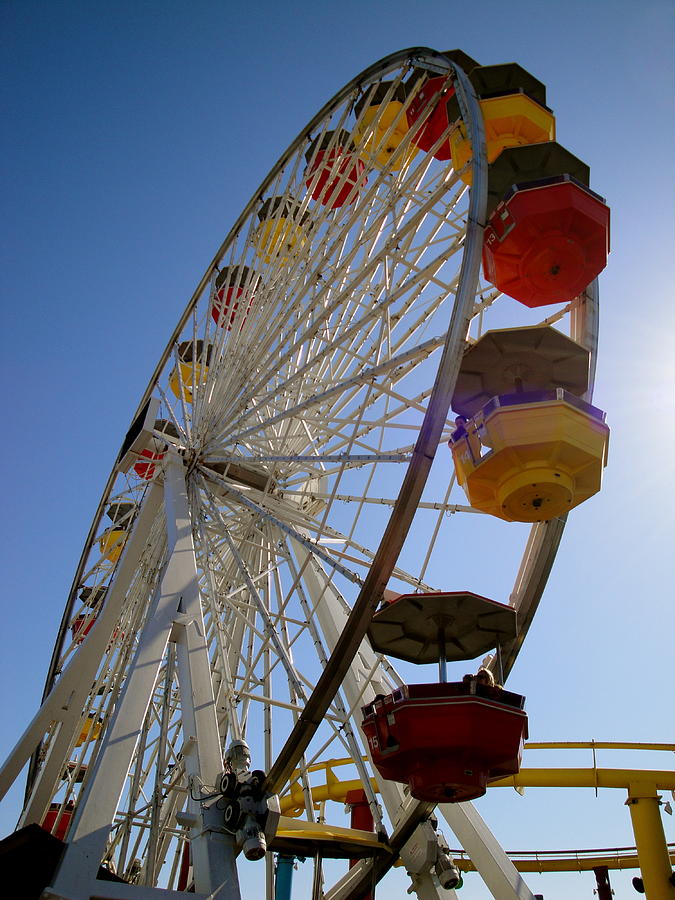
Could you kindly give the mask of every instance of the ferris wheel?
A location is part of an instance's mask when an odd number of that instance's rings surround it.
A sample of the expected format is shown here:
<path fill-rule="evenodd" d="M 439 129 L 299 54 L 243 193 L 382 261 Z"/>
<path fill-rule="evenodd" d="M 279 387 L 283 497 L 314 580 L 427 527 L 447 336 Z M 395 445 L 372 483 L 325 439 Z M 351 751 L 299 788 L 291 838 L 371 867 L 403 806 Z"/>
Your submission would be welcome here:
<path fill-rule="evenodd" d="M 253 871 L 265 870 L 267 898 L 288 896 L 287 865 L 300 855 L 314 858 L 315 897 L 359 897 L 401 856 L 419 897 L 452 896 L 453 863 L 430 815 L 437 803 L 381 771 L 361 713 L 407 689 L 394 649 L 384 650 L 375 623 L 401 599 L 475 597 L 470 571 L 462 571 L 462 531 L 522 537 L 518 573 L 496 601 L 513 613 L 485 666 L 504 681 L 527 634 L 571 508 L 598 491 L 608 435 L 603 413 L 590 405 L 597 339 L 597 276 L 607 258 L 607 208 L 588 186 L 588 167 L 555 142 L 555 121 L 541 83 L 516 64 L 481 66 L 465 54 L 415 48 L 390 55 L 352 80 L 313 118 L 275 165 L 227 235 L 185 309 L 139 405 L 89 531 L 58 635 L 43 705 L 1 772 L 3 792 L 32 754 L 26 801 L 19 825 L 38 824 L 67 847 L 46 881 L 53 897 L 106 897 L 242 896 Z M 516 871 L 485 836 L 486 826 L 468 803 L 443 802 L 440 809 L 487 879 L 498 877 L 514 897 L 528 896 Z M 322 860 L 331 856 L 352 860 L 351 875 L 322 885 Z M 554 414 L 558 431 L 542 457 L 542 436 Z M 442 645 L 442 661 L 469 658 Z"/>

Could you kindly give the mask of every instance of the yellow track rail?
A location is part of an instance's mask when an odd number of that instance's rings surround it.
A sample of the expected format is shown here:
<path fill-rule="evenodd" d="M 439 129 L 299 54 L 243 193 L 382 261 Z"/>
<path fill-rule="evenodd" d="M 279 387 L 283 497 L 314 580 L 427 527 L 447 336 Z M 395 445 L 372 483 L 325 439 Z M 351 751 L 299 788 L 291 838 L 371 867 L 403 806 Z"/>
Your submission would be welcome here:
<path fill-rule="evenodd" d="M 578 768 L 524 768 L 516 775 L 492 782 L 489 787 L 507 787 L 598 788 L 625 789 L 636 841 L 636 847 L 592 850 L 525 852 L 509 854 L 518 870 L 538 872 L 590 870 L 598 866 L 619 869 L 640 867 L 647 894 L 658 900 L 671 897 L 674 890 L 668 881 L 675 858 L 675 845 L 667 845 L 659 812 L 660 798 L 657 791 L 675 791 L 675 770 L 660 770 L 597 768 L 595 751 L 600 749 L 619 750 L 675 751 L 674 743 L 591 742 L 531 742 L 525 745 L 527 750 L 544 749 L 552 750 L 589 749 L 593 751 L 593 766 Z M 362 788 L 361 780 L 340 780 L 333 770 L 354 763 L 349 757 L 324 761 L 308 767 L 310 772 L 325 771 L 325 783 L 311 788 L 313 804 L 320 805 L 329 800 L 345 803 L 348 792 Z M 304 812 L 304 794 L 297 780 L 301 772 L 295 771 L 290 792 L 280 798 L 287 832 L 303 832 L 304 822 L 290 823 Z M 453 851 L 459 868 L 466 871 L 475 869 L 470 860 L 462 855 L 464 851 Z M 353 832 L 354 844 L 364 844 L 368 838 L 361 832 Z M 341 839 L 349 842 L 349 829 L 343 829 Z M 371 779 L 373 789 L 377 791 L 376 779 Z M 323 826 L 329 832 L 333 826 Z"/>
<path fill-rule="evenodd" d="M 492 782 L 489 787 L 559 787 L 623 788 L 628 790 L 631 784 L 653 785 L 655 790 L 675 790 L 675 770 L 601 769 L 594 764 L 591 768 L 541 768 L 521 769 L 518 775 Z M 326 771 L 326 780 L 324 784 L 312 788 L 312 797 L 316 804 L 329 800 L 344 803 L 348 791 L 361 789 L 361 780 L 341 780 L 335 774 L 334 769 L 353 764 L 352 758 L 337 758 L 323 761 L 307 767 L 309 772 Z M 589 749 L 593 751 L 601 749 L 622 750 L 665 751 L 675 752 L 675 743 L 591 742 L 527 742 L 524 750 L 547 749 Z M 281 813 L 288 816 L 300 816 L 304 811 L 304 796 L 298 781 L 301 773 L 297 770 L 293 773 L 290 793 L 281 797 Z M 372 789 L 377 790 L 376 780 L 371 779 Z"/>
<path fill-rule="evenodd" d="M 624 847 L 592 850 L 539 851 L 510 851 L 508 854 L 517 870 L 523 872 L 559 872 L 588 871 L 604 865 L 609 869 L 634 869 L 639 867 L 639 862 L 635 847 Z M 451 850 L 456 865 L 462 872 L 475 871 L 475 867 L 462 850 Z M 670 862 L 675 864 L 675 844 L 668 844 Z"/>

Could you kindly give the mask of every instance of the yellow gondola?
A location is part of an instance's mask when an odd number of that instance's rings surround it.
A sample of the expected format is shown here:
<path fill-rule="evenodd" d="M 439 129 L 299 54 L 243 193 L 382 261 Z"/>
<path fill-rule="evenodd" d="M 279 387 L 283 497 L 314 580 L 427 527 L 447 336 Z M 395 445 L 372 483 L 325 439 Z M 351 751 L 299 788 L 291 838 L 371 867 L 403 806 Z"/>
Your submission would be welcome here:
<path fill-rule="evenodd" d="M 75 744 L 76 748 L 80 747 L 87 741 L 92 740 L 96 740 L 100 734 L 102 727 L 101 722 L 97 720 L 93 713 L 88 716 L 83 725 L 81 731 Z"/>
<path fill-rule="evenodd" d="M 358 146 L 361 157 L 366 163 L 382 168 L 389 166 L 392 171 L 398 171 L 408 165 L 418 151 L 418 147 L 411 143 L 406 151 L 398 155 L 393 165 L 391 161 L 394 154 L 410 130 L 406 113 L 403 111 L 406 98 L 406 88 L 401 84 L 392 93 L 391 82 L 382 82 L 374 92 L 365 95 L 354 105 L 357 122 L 353 132 L 354 142 Z"/>
<path fill-rule="evenodd" d="M 116 563 L 122 552 L 128 532 L 124 529 L 113 527 L 103 532 L 98 541 L 101 552 L 105 559 L 112 563 Z"/>
<path fill-rule="evenodd" d="M 459 424 L 450 442 L 458 480 L 465 491 L 472 507 L 508 521 L 532 522 L 547 521 L 568 511 L 600 490 L 602 470 L 606 464 L 609 429 L 604 420 L 604 413 L 565 390 L 559 389 L 509 394 L 494 398 L 470 420 Z"/>
<path fill-rule="evenodd" d="M 182 396 L 187 403 L 192 403 L 197 386 L 202 385 L 206 382 L 211 354 L 211 345 L 207 346 L 205 354 L 204 349 L 204 344 L 202 340 L 193 341 L 189 340 L 179 343 L 178 352 L 179 361 L 178 368 L 174 368 L 169 375 L 168 384 L 173 394 L 180 400 Z"/>
<path fill-rule="evenodd" d="M 546 107 L 537 102 L 521 90 L 512 94 L 480 100 L 480 105 L 484 120 L 487 148 L 488 163 L 494 162 L 503 150 L 507 148 L 555 140 L 555 119 L 552 112 Z M 461 170 L 472 157 L 471 146 L 464 123 L 460 123 L 460 127 L 456 130 L 451 138 L 452 158 L 456 170 Z M 471 183 L 471 170 L 469 166 L 460 176 L 467 185 Z"/>
<path fill-rule="evenodd" d="M 280 263 L 286 263 L 291 256 L 301 250 L 306 242 L 306 223 L 309 217 L 308 212 L 300 214 L 300 202 L 288 197 L 272 197 L 264 202 L 258 214 L 260 223 L 253 236 L 256 255 L 268 264 L 274 260 Z"/>

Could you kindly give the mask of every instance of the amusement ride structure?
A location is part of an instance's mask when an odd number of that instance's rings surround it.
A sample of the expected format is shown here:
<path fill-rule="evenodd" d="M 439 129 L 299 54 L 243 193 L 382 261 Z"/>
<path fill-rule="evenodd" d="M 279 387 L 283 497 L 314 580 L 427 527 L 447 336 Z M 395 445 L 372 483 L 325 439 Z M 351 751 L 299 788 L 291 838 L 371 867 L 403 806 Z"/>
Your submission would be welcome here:
<path fill-rule="evenodd" d="M 516 63 L 482 66 L 462 52 L 416 48 L 392 54 L 353 79 L 317 114 L 281 157 L 233 226 L 195 290 L 141 400 L 88 533 L 54 650 L 42 705 L 0 772 L 3 794 L 30 758 L 25 803 L 10 852 L 34 854 L 26 896 L 58 898 L 252 898 L 254 877 L 267 900 L 289 900 L 294 859 L 314 860 L 313 896 L 341 900 L 368 896 L 397 860 L 403 863 L 419 898 L 453 897 L 470 859 L 493 895 L 506 900 L 534 896 L 471 803 L 492 783 L 517 783 L 527 723 L 523 696 L 503 687 L 527 635 L 571 509 L 599 491 L 609 435 L 604 413 L 591 403 L 597 344 L 597 276 L 607 262 L 610 211 L 589 185 L 589 167 L 558 143 L 544 85 Z M 520 567 L 500 602 L 477 594 L 460 564 L 439 568 L 434 560 L 449 556 L 448 526 L 462 521 L 472 539 L 522 541 Z M 654 897 L 670 896 L 670 864 L 654 791 L 668 787 L 665 773 L 640 794 L 638 776 L 627 785 L 643 876 Z M 336 884 L 323 883 L 321 862 L 329 856 L 349 860 Z M 467 865 L 456 863 L 438 826 L 442 817 L 462 845 Z M 411 663 L 437 663 L 438 681 L 417 684 Z M 471 674 L 448 675 L 451 664 L 470 660 Z"/>

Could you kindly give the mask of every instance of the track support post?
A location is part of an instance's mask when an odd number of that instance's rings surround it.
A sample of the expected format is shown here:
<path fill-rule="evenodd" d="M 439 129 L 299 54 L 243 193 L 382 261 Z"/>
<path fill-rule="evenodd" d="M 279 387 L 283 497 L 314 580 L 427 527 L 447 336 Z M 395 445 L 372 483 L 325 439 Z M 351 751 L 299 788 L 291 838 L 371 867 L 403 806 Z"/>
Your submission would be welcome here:
<path fill-rule="evenodd" d="M 673 900 L 675 896 L 675 887 L 671 865 L 659 808 L 661 801 L 655 785 L 636 783 L 629 785 L 627 805 L 630 812 L 641 873 L 646 895 L 651 900 Z"/>

